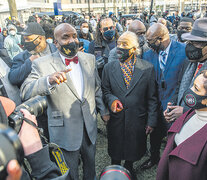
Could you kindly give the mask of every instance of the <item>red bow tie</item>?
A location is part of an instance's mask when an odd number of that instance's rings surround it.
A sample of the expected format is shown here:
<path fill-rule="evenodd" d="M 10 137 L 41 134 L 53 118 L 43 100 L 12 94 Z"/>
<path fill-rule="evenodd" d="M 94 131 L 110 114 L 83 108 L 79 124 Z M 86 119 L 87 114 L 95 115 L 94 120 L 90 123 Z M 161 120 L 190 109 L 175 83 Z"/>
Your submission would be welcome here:
<path fill-rule="evenodd" d="M 78 57 L 76 55 L 73 59 L 69 59 L 65 58 L 65 63 L 67 66 L 71 63 L 69 62 L 74 62 L 76 65 L 78 62 Z"/>

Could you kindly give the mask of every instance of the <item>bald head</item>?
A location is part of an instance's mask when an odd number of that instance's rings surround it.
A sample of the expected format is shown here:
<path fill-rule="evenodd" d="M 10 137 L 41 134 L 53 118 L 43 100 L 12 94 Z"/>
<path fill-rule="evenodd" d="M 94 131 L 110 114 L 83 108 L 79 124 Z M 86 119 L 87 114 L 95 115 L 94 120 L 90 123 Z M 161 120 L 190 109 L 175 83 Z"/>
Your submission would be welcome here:
<path fill-rule="evenodd" d="M 132 21 L 132 22 L 129 26 L 128 31 L 130 31 L 136 34 L 139 33 L 145 33 L 146 32 L 146 28 L 144 24 L 140 21 L 139 20 L 136 20 Z"/>
<path fill-rule="evenodd" d="M 106 19 L 102 19 L 100 24 L 102 29 L 104 27 L 109 27 L 114 25 L 114 23 L 112 19 L 110 18 L 104 18 Z"/>
<path fill-rule="evenodd" d="M 147 39 L 150 40 L 157 38 L 161 38 L 167 40 L 165 39 L 169 39 L 169 32 L 167 28 L 167 27 L 160 23 L 156 23 L 151 26 L 150 27 L 147 32 L 146 35 Z"/>
<path fill-rule="evenodd" d="M 69 24 L 65 23 L 64 23 L 57 26 L 54 31 L 54 35 L 55 39 L 54 43 L 61 54 L 67 57 L 73 57 L 75 54 L 78 47 L 79 43 L 77 36 L 77 32 L 75 28 Z M 69 49 L 63 46 L 66 46 L 71 43 L 73 44 L 72 46 L 74 47 L 73 49 Z M 64 48 L 64 53 L 63 51 Z M 74 45 L 75 42 L 75 46 Z"/>
<path fill-rule="evenodd" d="M 77 33 L 75 28 L 71 25 L 67 23 L 63 23 L 59 25 L 54 29 L 54 35 L 55 39 L 58 39 L 56 38 L 67 31 L 76 33 L 75 32 Z"/>
<path fill-rule="evenodd" d="M 160 23 L 164 25 L 165 26 L 167 26 L 167 21 L 163 18 L 159 18 L 158 21 L 158 23 Z"/>

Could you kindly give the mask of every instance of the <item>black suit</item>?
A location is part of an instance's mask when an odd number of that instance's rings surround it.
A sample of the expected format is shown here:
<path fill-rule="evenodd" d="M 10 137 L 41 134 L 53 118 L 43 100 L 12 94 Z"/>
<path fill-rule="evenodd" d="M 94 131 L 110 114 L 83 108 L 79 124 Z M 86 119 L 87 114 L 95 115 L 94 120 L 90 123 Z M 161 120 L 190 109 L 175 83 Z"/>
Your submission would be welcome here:
<path fill-rule="evenodd" d="M 152 127 L 156 127 L 157 121 L 157 89 L 155 80 L 154 69 L 152 64 L 146 61 L 137 58 L 134 68 L 133 76 L 130 85 L 129 89 L 127 89 L 124 81 L 123 74 L 121 70 L 119 61 L 113 61 L 105 65 L 103 72 L 102 79 L 102 88 L 104 96 L 105 101 L 110 109 L 112 102 L 117 99 L 121 101 L 124 108 L 121 112 L 117 113 L 110 112 L 110 119 L 107 126 L 108 134 L 108 152 L 112 159 L 119 160 L 135 161 L 140 159 L 144 155 L 146 151 L 146 137 L 145 128 L 147 125 Z"/>

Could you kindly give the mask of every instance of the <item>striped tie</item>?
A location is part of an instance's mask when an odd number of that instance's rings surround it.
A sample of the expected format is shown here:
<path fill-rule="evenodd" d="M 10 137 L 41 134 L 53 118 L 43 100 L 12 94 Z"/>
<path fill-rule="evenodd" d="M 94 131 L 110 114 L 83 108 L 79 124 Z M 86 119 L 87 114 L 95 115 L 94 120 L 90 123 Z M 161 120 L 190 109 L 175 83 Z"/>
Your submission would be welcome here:
<path fill-rule="evenodd" d="M 160 51 L 160 54 L 161 58 L 160 56 L 159 60 L 160 67 L 164 72 L 166 64 L 166 59 L 167 53 L 164 51 Z"/>

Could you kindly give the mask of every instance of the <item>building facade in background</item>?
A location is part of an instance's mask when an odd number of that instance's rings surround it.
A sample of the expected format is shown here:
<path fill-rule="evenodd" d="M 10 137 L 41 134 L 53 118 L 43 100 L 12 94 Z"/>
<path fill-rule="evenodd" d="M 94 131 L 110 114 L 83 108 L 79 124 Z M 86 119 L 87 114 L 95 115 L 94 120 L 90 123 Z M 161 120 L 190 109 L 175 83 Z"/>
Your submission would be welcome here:
<path fill-rule="evenodd" d="M 123 14 L 138 14 L 145 10 L 150 10 L 151 0 L 20 0 L 16 0 L 16 2 L 18 13 L 18 17 L 19 21 L 23 22 L 27 21 L 28 17 L 32 14 L 36 12 L 53 12 L 54 8 L 53 3 L 59 1 L 61 1 L 62 9 L 64 11 L 73 11 L 85 14 L 89 12 L 90 8 L 90 13 L 95 15 L 104 13 L 113 12 L 117 15 L 119 11 Z M 193 10 L 199 10 L 204 13 L 206 11 L 207 1 L 205 0 L 154 0 L 153 6 L 153 10 L 160 13 L 168 9 L 172 14 L 175 10 L 179 10 L 181 12 L 185 11 L 187 12 Z M 9 8 L 7 0 L 0 0 L 0 25 L 3 26 L 5 25 L 4 20 L 9 17 Z"/>

